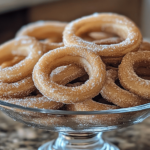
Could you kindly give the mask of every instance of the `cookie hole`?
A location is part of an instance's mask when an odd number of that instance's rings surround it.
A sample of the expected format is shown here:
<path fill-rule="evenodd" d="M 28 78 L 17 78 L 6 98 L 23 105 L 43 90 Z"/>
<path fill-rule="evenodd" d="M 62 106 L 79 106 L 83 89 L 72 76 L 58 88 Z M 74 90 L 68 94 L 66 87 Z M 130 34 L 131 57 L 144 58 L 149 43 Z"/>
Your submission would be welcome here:
<path fill-rule="evenodd" d="M 14 66 L 15 65 L 22 61 L 22 60 L 26 58 L 25 56 L 21 56 L 17 55 L 19 56 L 16 55 L 14 56 L 8 60 L 2 63 L 1 63 L 0 67 L 1 69 Z"/>
<path fill-rule="evenodd" d="M 137 75 L 138 76 L 143 79 L 150 80 L 150 69 L 149 65 L 150 67 L 150 62 L 143 60 L 143 61 L 135 63 L 133 66 L 134 68 L 134 70 Z"/>
<path fill-rule="evenodd" d="M 88 32 L 90 33 L 85 33 L 81 35 L 80 34 L 80 38 L 81 38 L 86 41 L 92 42 L 95 41 L 104 40 L 110 38 L 118 38 L 120 37 L 115 34 L 113 34 L 106 32 Z"/>
<path fill-rule="evenodd" d="M 113 103 L 109 102 L 100 95 L 102 94 L 99 94 L 92 99 L 95 101 L 101 103 L 111 105 L 115 105 Z"/>
<path fill-rule="evenodd" d="M 116 78 L 115 83 L 116 85 L 120 87 L 120 88 L 125 90 L 121 84 L 118 78 L 117 80 Z"/>

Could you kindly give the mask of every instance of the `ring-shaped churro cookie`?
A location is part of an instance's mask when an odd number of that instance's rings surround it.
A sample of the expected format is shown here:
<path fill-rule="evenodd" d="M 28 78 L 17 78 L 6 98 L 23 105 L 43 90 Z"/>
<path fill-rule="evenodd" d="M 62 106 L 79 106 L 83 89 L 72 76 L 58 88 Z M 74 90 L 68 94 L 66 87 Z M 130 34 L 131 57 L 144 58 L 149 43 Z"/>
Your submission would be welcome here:
<path fill-rule="evenodd" d="M 22 36 L 26 35 L 29 36 L 34 37 L 38 40 L 43 40 L 39 42 L 42 44 L 44 52 L 46 52 L 53 49 L 64 46 L 63 42 L 61 41 L 62 39 L 62 34 L 67 23 L 63 22 L 55 21 L 39 21 L 37 22 L 31 23 L 27 25 L 22 27 L 18 32 L 16 36 Z"/>
<path fill-rule="evenodd" d="M 121 64 L 120 64 L 118 73 L 120 82 L 123 87 L 131 92 L 144 98 L 149 99 L 150 97 L 150 81 L 141 78 L 135 73 L 134 68 L 139 67 L 145 65 L 145 66 L 149 66 L 150 64 L 150 52 L 148 51 L 139 51 L 137 52 L 131 52 L 125 55 L 123 59 L 122 60 Z"/>
<path fill-rule="evenodd" d="M 118 57 L 123 56 L 127 53 L 131 51 L 137 51 L 139 48 L 142 41 L 142 36 L 138 28 L 137 27 L 131 20 L 124 16 L 116 14 L 110 13 L 95 13 L 95 14 L 85 17 L 83 17 L 74 21 L 73 21 L 67 25 L 64 31 L 63 41 L 66 46 L 72 45 L 76 45 L 88 48 L 92 51 L 96 53 L 101 56 L 108 57 Z M 93 31 L 101 31 L 114 33 L 125 40 L 120 43 L 116 44 L 108 45 L 98 45 L 92 42 L 88 42 L 80 38 L 79 36 L 85 33 L 91 32 L 95 32 Z"/>
<path fill-rule="evenodd" d="M 41 109 L 58 109 L 64 105 L 61 103 L 56 102 L 49 99 L 39 94 L 40 95 L 34 96 L 29 96 L 21 98 L 1 98 L 2 101 L 7 102 L 13 104 L 20 105 L 24 107 L 36 108 Z"/>
<path fill-rule="evenodd" d="M 19 97 L 28 96 L 31 92 L 35 90 L 35 88 L 32 78 L 31 74 L 30 76 L 27 77 L 19 81 L 14 82 L 12 83 L 8 83 L 0 82 L 0 97 L 7 97 L 11 98 L 16 97 L 14 98 Z M 24 56 L 14 56 L 14 58 L 12 60 L 8 61 L 5 62 L 0 65 L 1 68 L 9 67 L 14 65 L 23 59 L 24 59 Z"/>
<path fill-rule="evenodd" d="M 32 78 L 31 74 L 30 76 L 27 77 L 19 81 L 12 83 L 6 83 L 0 82 L 0 97 L 20 97 L 29 95 L 31 92 L 35 90 L 35 88 Z"/>
<path fill-rule="evenodd" d="M 134 94 L 129 92 L 129 91 L 122 89 L 117 85 L 116 86 L 115 80 L 119 79 L 118 78 L 118 71 L 114 70 L 113 71 L 112 69 L 107 71 L 106 81 L 100 93 L 101 93 L 102 97 L 106 99 L 107 101 L 111 102 L 116 105 L 120 107 L 131 107 L 144 104 L 150 102 L 150 99 L 149 101 L 138 96 Z"/>
<path fill-rule="evenodd" d="M 93 97 L 97 95 L 100 91 L 105 81 L 105 77 L 106 73 L 105 66 L 99 56 L 91 52 L 87 49 L 82 47 L 74 46 L 67 46 L 69 47 L 64 47 L 58 48 L 43 55 L 36 65 L 35 65 L 33 73 L 33 78 L 35 85 L 40 92 L 47 97 L 54 100 L 55 101 L 65 103 L 73 103 L 80 102 Z M 89 75 L 89 80 L 80 86 L 76 87 L 68 87 L 60 85 L 54 82 L 50 79 L 49 75 L 52 71 L 54 69 L 60 66 L 66 65 L 70 65 L 68 64 L 75 64 L 84 67 L 84 68 Z"/>
<path fill-rule="evenodd" d="M 34 66 L 39 59 L 43 54 L 42 49 L 41 51 L 41 46 L 38 41 L 35 40 L 35 38 L 29 37 L 25 36 L 27 37 L 21 37 L 17 38 L 5 43 L 0 46 L 0 62 L 2 58 L 3 62 L 5 61 L 3 59 L 11 54 L 23 56 L 27 57 L 26 58 L 13 66 L 12 67 L 0 68 L 0 81 L 3 82 L 10 83 L 15 82 L 21 80 L 31 74 Z"/>
<path fill-rule="evenodd" d="M 1 95 L 4 99 L 1 98 L 1 100 L 6 100 L 11 103 L 24 106 L 27 107 L 33 107 L 49 109 L 53 107 L 46 105 L 47 102 L 44 101 L 48 98 L 42 97 L 39 98 L 39 93 L 35 93 L 38 94 L 37 99 L 37 105 L 36 102 L 36 96 L 32 96 L 28 96 L 31 92 L 35 90 L 35 87 L 31 77 L 28 77 L 16 83 L 0 83 L 0 97 Z M 50 75 L 51 79 L 52 80 L 58 84 L 64 85 L 77 78 L 85 74 L 86 73 L 83 68 L 77 67 L 79 66 L 73 65 L 71 63 L 71 65 L 59 67 L 52 71 L 51 76 Z M 23 100 L 20 101 L 17 97 L 24 97 Z M 53 105 L 53 102 L 52 102 L 48 104 L 50 105 L 52 103 Z M 42 99 L 44 100 L 42 103 Z M 54 104 L 56 103 L 58 105 L 56 101 Z M 8 97 L 10 98 L 5 98 Z M 5 90 L 4 88 L 5 86 Z M 41 101 L 41 105 L 40 103 Z"/>
<path fill-rule="evenodd" d="M 38 95 L 22 97 L 23 98 L 1 98 L 2 101 L 13 104 L 25 107 L 41 109 L 49 109 L 56 110 L 63 106 L 63 104 L 61 103 L 56 102 L 49 99 L 40 94 L 38 94 Z M 29 121 L 31 118 L 31 122 L 34 122 L 37 118 L 37 120 L 44 119 L 42 120 L 46 122 L 50 119 L 52 120 L 48 122 L 54 123 L 52 125 L 56 123 L 61 123 L 62 121 L 62 119 L 58 120 L 57 118 L 55 119 L 53 115 L 50 115 L 46 113 L 37 112 L 29 111 L 24 111 L 21 109 L 11 107 L 13 108 L 11 108 L 6 106 L 2 107 L 7 110 L 7 109 L 12 110 L 14 111 L 12 112 L 17 112 L 17 115 L 21 115 L 24 119 L 25 120 Z"/>
<path fill-rule="evenodd" d="M 85 124 L 98 124 L 100 125 L 105 124 L 110 125 L 117 124 L 118 121 L 121 116 L 120 114 L 111 114 L 105 115 L 107 114 L 103 115 L 101 114 L 99 115 L 74 115 L 74 117 L 72 117 L 73 120 L 78 123 Z M 96 102 L 91 99 L 87 100 L 86 100 L 82 102 L 73 104 L 69 104 L 65 106 L 66 108 L 66 110 L 73 111 L 95 111 L 108 110 L 117 109 L 120 107 L 113 105 L 104 104 L 97 102 Z"/>
<path fill-rule="evenodd" d="M 103 104 L 92 100 L 93 99 L 88 99 L 90 100 L 86 100 L 82 102 L 73 104 L 67 104 L 66 107 L 67 105 L 67 110 L 72 111 L 93 111 L 104 110 L 115 109 L 120 108 L 114 105 Z"/>
<path fill-rule="evenodd" d="M 20 86 L 19 87 L 17 90 L 17 94 L 14 90 L 15 94 L 7 96 L 9 97 L 8 99 L 6 95 L 3 95 L 3 98 L 1 98 L 2 101 L 14 104 L 23 106 L 24 107 L 36 108 L 41 109 L 58 109 L 63 106 L 63 104 L 58 102 L 53 101 L 41 95 L 39 91 L 35 91 L 33 94 L 35 95 L 33 97 L 31 92 L 30 91 L 31 95 L 30 96 L 28 92 L 28 95 L 22 95 L 19 90 L 24 87 L 28 87 L 24 85 L 22 87 Z M 73 64 L 70 65 L 56 68 L 51 74 L 51 80 L 52 80 L 57 83 L 60 84 L 64 85 L 73 80 L 85 74 L 85 71 L 81 68 L 75 65 L 71 65 Z M 32 113 L 28 112 L 23 114 L 30 114 L 34 119 L 40 117 L 45 117 L 53 119 L 54 120 L 50 122 L 56 123 L 57 121 L 52 116 L 48 116 L 45 114 L 36 113 L 30 112 Z M 19 109 L 13 109 L 21 113 L 23 112 L 18 110 Z M 8 88 L 4 94 L 7 94 Z M 24 98 L 16 98 L 19 97 L 20 97 L 20 96 Z M 34 82 L 31 79 L 32 83 Z M 17 95 L 19 92 L 19 95 L 17 96 Z M 24 88 L 23 91 L 25 92 Z M 19 84 L 18 82 L 18 85 L 21 85 Z M 80 83 L 77 84 L 80 85 Z M 22 82 L 25 83 L 27 82 Z M 10 89 L 10 84 L 9 87 Z M 33 83 L 32 85 L 34 85 Z M 1 88 L 0 90 L 1 92 Z M 11 92 L 10 94 L 12 94 Z M 61 122 L 60 120 L 59 122 Z M 24 97 L 25 96 L 27 97 Z"/>

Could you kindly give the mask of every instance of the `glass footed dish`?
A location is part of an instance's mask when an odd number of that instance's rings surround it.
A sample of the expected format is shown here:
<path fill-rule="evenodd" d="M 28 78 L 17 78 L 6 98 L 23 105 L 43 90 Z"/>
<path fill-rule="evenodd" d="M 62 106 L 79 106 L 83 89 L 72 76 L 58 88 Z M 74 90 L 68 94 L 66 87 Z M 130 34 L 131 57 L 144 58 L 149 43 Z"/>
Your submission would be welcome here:
<path fill-rule="evenodd" d="M 117 129 L 123 128 L 135 124 L 140 123 L 150 115 L 150 103 L 134 107 L 117 109 L 112 110 L 94 111 L 76 111 L 54 110 L 42 109 L 23 107 L 21 106 L 0 101 L 0 109 L 6 114 L 15 120 L 23 123 L 27 125 L 51 131 L 59 132 L 58 138 L 45 144 L 41 146 L 38 150 L 79 150 L 83 149 L 90 150 L 119 150 L 119 148 L 108 142 L 103 140 L 102 136 L 102 132 Z"/>

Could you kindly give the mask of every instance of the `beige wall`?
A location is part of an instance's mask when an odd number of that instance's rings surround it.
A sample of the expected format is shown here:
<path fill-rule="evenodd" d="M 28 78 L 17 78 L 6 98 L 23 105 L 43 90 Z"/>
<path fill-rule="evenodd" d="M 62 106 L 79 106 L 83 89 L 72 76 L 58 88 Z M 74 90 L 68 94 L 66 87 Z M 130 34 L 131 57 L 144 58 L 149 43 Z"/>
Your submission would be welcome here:
<path fill-rule="evenodd" d="M 141 32 L 142 30 L 143 37 L 148 38 L 150 38 L 150 0 L 143 0 L 142 10 L 141 21 Z"/>

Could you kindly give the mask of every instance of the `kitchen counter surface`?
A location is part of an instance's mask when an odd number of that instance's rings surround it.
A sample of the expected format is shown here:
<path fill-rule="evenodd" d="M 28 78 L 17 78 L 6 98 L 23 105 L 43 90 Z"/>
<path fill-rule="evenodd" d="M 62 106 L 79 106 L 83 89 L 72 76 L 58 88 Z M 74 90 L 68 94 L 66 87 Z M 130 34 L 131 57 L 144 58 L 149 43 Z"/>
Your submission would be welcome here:
<path fill-rule="evenodd" d="M 12 119 L 8 117 L 0 111 L 0 150 L 37 150 L 37 148 L 46 142 L 52 139 L 57 137 L 57 133 L 46 131 L 40 129 L 32 128 L 18 122 L 13 121 Z M 115 131 L 104 133 L 104 138 L 105 138 L 116 145 L 122 150 L 150 150 L 150 118 L 147 118 L 145 121 L 139 124 L 130 127 Z"/>

